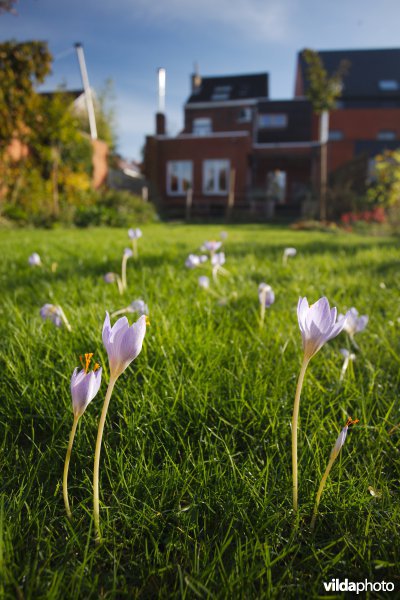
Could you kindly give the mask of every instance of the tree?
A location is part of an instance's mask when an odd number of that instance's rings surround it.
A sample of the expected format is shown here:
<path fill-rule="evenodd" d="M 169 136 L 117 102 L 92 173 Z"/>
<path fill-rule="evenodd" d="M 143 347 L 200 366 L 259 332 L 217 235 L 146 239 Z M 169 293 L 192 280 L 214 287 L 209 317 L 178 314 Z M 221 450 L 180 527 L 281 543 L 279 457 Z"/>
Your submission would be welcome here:
<path fill-rule="evenodd" d="M 323 130 L 329 131 L 329 112 L 335 107 L 337 99 L 340 97 L 342 90 L 342 81 L 350 66 L 349 60 L 342 60 L 335 72 L 330 77 L 324 66 L 322 60 L 318 52 L 310 49 L 306 49 L 302 52 L 302 56 L 307 66 L 306 76 L 307 82 L 306 96 L 310 101 L 314 111 L 319 117 L 320 141 L 320 195 L 319 212 L 320 220 L 326 220 L 327 214 L 326 200 L 327 192 L 327 139 L 323 139 L 322 134 Z"/>
<path fill-rule="evenodd" d="M 89 189 L 92 164 L 92 148 L 88 137 L 80 131 L 79 121 L 71 113 L 71 98 L 67 93 L 59 92 L 54 94 L 41 95 L 39 100 L 40 126 L 33 131 L 31 137 L 32 160 L 41 170 L 43 178 L 51 180 L 53 214 L 57 216 L 59 212 L 59 188 L 61 184 L 65 189 L 69 187 L 75 188 L 79 186 L 82 190 Z"/>
<path fill-rule="evenodd" d="M 7 12 L 15 14 L 16 12 L 14 7 L 16 3 L 17 0 L 0 0 L 0 14 L 4 12 Z"/>
<path fill-rule="evenodd" d="M 36 86 L 44 81 L 45 77 L 50 73 L 52 58 L 46 42 L 36 41 L 31 41 L 19 43 L 14 40 L 0 43 L 0 155 L 4 152 L 13 137 L 17 137 L 22 141 L 29 141 L 30 130 L 35 127 L 40 117 L 38 110 L 38 95 L 35 91 Z"/>

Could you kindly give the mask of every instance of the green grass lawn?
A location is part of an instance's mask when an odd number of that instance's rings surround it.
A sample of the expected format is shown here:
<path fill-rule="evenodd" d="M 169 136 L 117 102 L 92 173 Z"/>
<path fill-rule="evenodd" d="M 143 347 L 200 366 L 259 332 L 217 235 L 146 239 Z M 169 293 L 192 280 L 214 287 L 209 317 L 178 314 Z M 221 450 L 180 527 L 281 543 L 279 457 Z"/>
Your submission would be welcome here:
<path fill-rule="evenodd" d="M 210 273 L 210 267 L 188 271 L 183 264 L 189 252 L 196 252 L 204 240 L 218 238 L 221 226 L 159 225 L 145 226 L 139 244 L 139 261 L 128 261 L 128 289 L 123 297 L 101 277 L 108 271 L 119 271 L 122 252 L 129 242 L 126 230 L 1 231 L 0 374 L 1 395 L 0 428 L 0 598 L 227 598 L 231 599 L 344 597 L 332 592 L 326 596 L 323 583 L 335 578 L 354 581 L 393 581 L 396 592 L 371 597 L 400 597 L 399 429 L 390 432 L 400 421 L 400 247 L 397 239 L 301 232 L 265 226 L 230 226 L 224 247 L 230 274 L 211 289 L 230 300 L 221 306 L 214 295 L 198 287 L 198 275 Z M 351 347 L 345 332 L 324 346 L 311 361 L 301 398 L 299 441 L 299 515 L 295 518 L 291 504 L 291 415 L 302 350 L 295 306 L 301 294 L 313 302 L 325 294 L 340 313 L 353 306 L 371 318 L 366 329 L 355 338 L 360 348 L 342 383 L 338 383 L 343 359 L 338 349 Z M 108 379 L 107 355 L 100 339 L 105 312 L 118 310 L 140 296 L 150 306 L 150 323 L 141 354 L 118 380 L 107 417 L 100 470 L 102 545 L 94 544 L 91 485 L 97 426 Z M 72 421 L 70 379 L 80 354 L 92 351 L 103 367 L 103 384 L 80 421 L 70 464 L 69 489 L 73 520 L 66 519 L 61 488 L 64 459 Z M 335 440 L 348 415 L 361 420 L 351 431 L 327 482 L 314 534 L 309 531 L 315 495 Z M 41 320 L 38 310 L 46 302 L 61 304 L 71 324 L 72 333 Z M 277 299 L 267 313 L 263 329 L 259 328 L 258 284 L 263 281 L 273 286 Z M 283 266 L 282 253 L 285 246 L 296 246 L 298 255 Z M 36 250 L 46 266 L 32 269 L 26 260 Z M 55 274 L 49 269 L 53 260 L 59 264 Z M 380 493 L 374 498 L 368 490 L 369 485 Z"/>

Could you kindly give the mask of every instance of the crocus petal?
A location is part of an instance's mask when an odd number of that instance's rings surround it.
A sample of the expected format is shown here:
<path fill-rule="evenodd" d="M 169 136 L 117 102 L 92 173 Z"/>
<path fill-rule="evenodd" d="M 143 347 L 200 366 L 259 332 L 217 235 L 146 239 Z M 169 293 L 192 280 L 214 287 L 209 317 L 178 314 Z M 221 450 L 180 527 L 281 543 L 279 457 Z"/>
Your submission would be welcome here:
<path fill-rule="evenodd" d="M 76 367 L 71 378 L 71 393 L 73 410 L 75 417 L 80 417 L 86 409 L 88 405 L 98 392 L 101 384 L 102 369 L 86 372 L 83 368 L 79 373 Z"/>
<path fill-rule="evenodd" d="M 109 360 L 110 368 L 110 373 L 113 378 L 117 378 L 140 353 L 146 329 L 146 316 L 142 315 L 137 322 L 130 326 L 126 317 L 119 318 L 111 329 L 108 312 L 106 316 L 103 327 L 103 342 L 106 348 Z"/>

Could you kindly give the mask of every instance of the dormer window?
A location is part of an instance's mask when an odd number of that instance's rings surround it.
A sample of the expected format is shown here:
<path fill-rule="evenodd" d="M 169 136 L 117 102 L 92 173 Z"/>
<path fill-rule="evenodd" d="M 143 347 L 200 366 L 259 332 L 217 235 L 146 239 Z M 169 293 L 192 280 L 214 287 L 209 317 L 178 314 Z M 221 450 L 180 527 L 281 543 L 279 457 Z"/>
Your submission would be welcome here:
<path fill-rule="evenodd" d="M 258 124 L 259 128 L 268 129 L 279 129 L 286 128 L 288 123 L 288 118 L 286 114 L 280 113 L 274 113 L 270 114 L 260 114 L 258 118 Z"/>
<path fill-rule="evenodd" d="M 381 91 L 398 91 L 400 86 L 398 81 L 393 79 L 388 79 L 386 80 L 381 80 L 378 82 L 378 86 Z"/>
<path fill-rule="evenodd" d="M 226 86 L 215 86 L 213 93 L 211 97 L 211 101 L 219 101 L 228 100 L 230 96 L 230 94 L 232 90 L 232 86 L 228 85 L 224 85 Z"/>

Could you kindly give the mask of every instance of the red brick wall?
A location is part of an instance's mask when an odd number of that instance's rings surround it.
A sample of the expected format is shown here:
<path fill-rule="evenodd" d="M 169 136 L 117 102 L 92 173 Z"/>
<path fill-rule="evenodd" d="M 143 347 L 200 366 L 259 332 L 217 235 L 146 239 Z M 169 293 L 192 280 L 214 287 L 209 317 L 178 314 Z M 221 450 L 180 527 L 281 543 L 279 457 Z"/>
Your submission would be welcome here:
<path fill-rule="evenodd" d="M 199 118 L 210 118 L 212 122 L 212 131 L 215 132 L 238 131 L 247 131 L 251 133 L 253 126 L 252 121 L 244 123 L 238 121 L 241 109 L 243 109 L 243 106 L 236 106 L 232 107 L 228 106 L 217 108 L 191 109 L 185 108 L 185 124 L 183 133 L 193 133 L 193 120 Z M 254 111 L 254 106 L 250 108 Z"/>
<path fill-rule="evenodd" d="M 193 192 L 194 202 L 203 203 L 208 206 L 212 204 L 225 205 L 227 201 L 227 195 L 209 196 L 203 196 L 203 161 L 211 159 L 229 159 L 231 169 L 235 169 L 235 193 L 238 198 L 244 198 L 246 191 L 248 164 L 248 156 L 251 150 L 251 140 L 250 136 L 216 138 L 214 137 L 195 137 L 187 139 L 172 138 L 158 139 L 152 138 L 148 139 L 145 165 L 146 176 L 151 178 L 154 183 L 158 184 L 158 190 L 163 207 L 184 206 L 186 196 L 167 195 L 167 161 L 190 160 L 193 164 Z"/>

